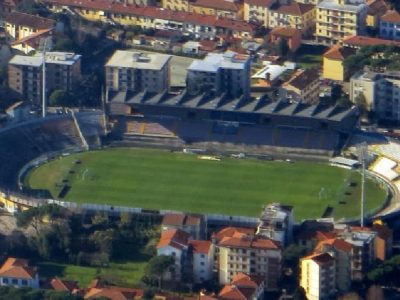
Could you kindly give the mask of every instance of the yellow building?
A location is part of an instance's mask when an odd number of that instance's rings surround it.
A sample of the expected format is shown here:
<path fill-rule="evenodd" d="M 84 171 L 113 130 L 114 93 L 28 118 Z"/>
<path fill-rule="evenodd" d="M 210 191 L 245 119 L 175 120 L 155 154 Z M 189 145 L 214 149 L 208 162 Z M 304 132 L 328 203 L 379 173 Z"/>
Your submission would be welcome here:
<path fill-rule="evenodd" d="M 374 29 L 378 28 L 379 24 L 379 20 L 381 16 L 382 16 L 390 9 L 389 5 L 384 1 L 386 0 L 369 0 L 367 4 L 368 6 L 368 11 L 366 19 L 366 23 L 367 27 L 374 28 Z"/>
<path fill-rule="evenodd" d="M 330 254 L 326 253 L 320 254 L 313 254 L 309 256 L 305 257 L 300 260 L 300 286 L 304 289 L 307 300 L 315 300 L 326 299 L 333 295 L 335 288 L 335 260 Z"/>
<path fill-rule="evenodd" d="M 33 15 L 28 14 L 19 12 L 11 12 L 6 16 L 5 21 L 5 29 L 8 35 L 13 39 L 17 40 L 25 38 L 42 30 L 46 30 L 55 28 L 55 21 L 50 19 L 40 17 Z"/>
<path fill-rule="evenodd" d="M 268 28 L 285 27 L 289 27 L 301 30 L 303 36 L 310 36 L 314 34 L 315 26 L 315 22 L 316 14 L 315 5 L 311 4 L 307 4 L 299 3 L 293 1 L 288 4 L 282 4 L 284 5 L 276 4 L 270 8 L 268 18 Z"/>
<path fill-rule="evenodd" d="M 271 7 L 275 2 L 275 0 L 244 0 L 244 20 L 247 22 L 256 23 L 254 24 L 259 24 L 267 28 L 269 23 L 269 18 L 268 20 L 269 14 L 269 10 Z"/>
<path fill-rule="evenodd" d="M 339 45 L 335 45 L 328 50 L 323 56 L 323 78 L 338 81 L 342 81 L 346 80 L 349 76 L 349 72 L 345 68 L 343 63 L 346 58 L 351 55 L 355 54 L 355 50 L 351 48 L 346 47 L 342 47 Z"/>
<path fill-rule="evenodd" d="M 366 17 L 369 9 L 365 2 L 367 0 L 355 0 L 351 2 L 348 0 L 325 0 L 317 5 L 316 14 L 316 29 L 315 33 L 317 42 L 324 44 L 331 45 L 341 43 L 345 37 L 355 35 L 361 35 L 365 33 L 366 23 Z"/>
<path fill-rule="evenodd" d="M 239 20 L 243 20 L 243 5 L 232 1 L 218 0 L 198 0 L 189 4 L 189 11 L 200 14 L 208 15 L 212 15 L 234 19 Z"/>
<path fill-rule="evenodd" d="M 166 9 L 169 9 L 179 11 L 189 11 L 189 1 L 187 0 L 162 0 L 162 7 Z"/>

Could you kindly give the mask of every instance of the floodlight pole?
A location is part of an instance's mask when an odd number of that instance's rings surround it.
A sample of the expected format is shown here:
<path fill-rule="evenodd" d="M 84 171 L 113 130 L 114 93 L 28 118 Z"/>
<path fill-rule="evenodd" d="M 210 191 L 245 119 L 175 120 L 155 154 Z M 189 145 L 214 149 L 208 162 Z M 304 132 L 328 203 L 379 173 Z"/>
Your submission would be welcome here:
<path fill-rule="evenodd" d="M 361 173 L 361 210 L 360 223 L 361 227 L 364 227 L 365 215 L 365 175 L 366 159 L 368 151 L 368 147 L 366 143 L 363 143 L 358 146 L 359 154 L 359 160 L 361 163 L 362 170 Z"/>
<path fill-rule="evenodd" d="M 46 56 L 47 39 L 48 38 L 44 39 L 42 54 L 43 61 L 42 64 L 42 117 L 45 118 L 46 116 L 46 60 L 45 62 Z"/>

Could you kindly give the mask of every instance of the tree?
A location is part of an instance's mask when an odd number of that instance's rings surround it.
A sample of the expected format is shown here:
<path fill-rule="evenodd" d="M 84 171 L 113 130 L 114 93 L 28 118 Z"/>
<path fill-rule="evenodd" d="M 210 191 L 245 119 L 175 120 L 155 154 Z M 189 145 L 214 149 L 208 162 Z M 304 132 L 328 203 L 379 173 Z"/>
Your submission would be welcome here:
<path fill-rule="evenodd" d="M 158 286 L 160 289 L 162 285 L 162 281 L 165 274 L 175 263 L 174 257 L 165 255 L 161 255 L 151 258 L 147 265 L 145 269 L 145 275 L 146 275 L 151 278 L 153 277 L 157 278 L 158 282 Z"/>
<path fill-rule="evenodd" d="M 74 97 L 70 92 L 63 90 L 56 90 L 52 92 L 49 98 L 49 105 L 52 106 L 63 106 L 70 107 L 75 105 L 75 101 Z"/>
<path fill-rule="evenodd" d="M 354 100 L 356 105 L 357 105 L 359 109 L 361 114 L 364 118 L 367 117 L 369 109 L 366 98 L 365 97 L 363 93 L 359 93 Z"/>
<path fill-rule="evenodd" d="M 284 57 L 285 57 L 289 54 L 290 50 L 287 39 L 284 38 L 280 38 L 278 42 L 277 48 L 278 54 L 279 56 Z"/>
<path fill-rule="evenodd" d="M 386 261 L 369 272 L 368 271 L 367 278 L 371 283 L 381 285 L 393 287 L 400 287 L 400 277 L 397 275 L 400 274 L 400 255 L 397 255 Z"/>

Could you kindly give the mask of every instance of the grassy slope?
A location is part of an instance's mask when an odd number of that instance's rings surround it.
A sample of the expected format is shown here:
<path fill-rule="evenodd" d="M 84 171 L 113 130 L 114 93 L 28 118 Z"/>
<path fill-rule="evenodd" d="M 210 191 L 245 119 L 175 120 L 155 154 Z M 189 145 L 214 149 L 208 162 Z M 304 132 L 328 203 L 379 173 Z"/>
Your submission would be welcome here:
<path fill-rule="evenodd" d="M 50 190 L 53 196 L 57 196 L 60 190 L 54 183 L 61 183 L 63 179 L 68 178 L 72 186 L 66 197 L 67 200 L 89 203 L 98 203 L 156 209 L 172 209 L 185 211 L 219 213 L 237 215 L 257 216 L 260 212 L 261 206 L 269 202 L 278 202 L 295 205 L 295 214 L 297 219 L 309 217 L 321 217 L 327 205 L 335 206 L 335 217 L 354 216 L 358 214 L 359 185 L 354 188 L 347 187 L 346 180 L 360 180 L 358 173 L 322 164 L 302 162 L 289 163 L 252 160 L 224 159 L 220 162 L 199 160 L 196 156 L 145 149 L 112 149 L 107 151 L 87 152 L 56 160 L 33 171 L 27 179 L 29 185 L 34 188 L 44 188 Z M 374 182 L 368 182 L 367 191 L 367 209 L 378 207 L 386 195 Z M 342 199 L 346 200 L 347 204 L 337 204 Z M 83 163 L 75 164 L 75 159 L 80 159 Z M 344 191 L 351 191 L 351 195 L 344 195 Z M 321 188 L 325 191 L 319 200 Z M 74 174 L 69 174 L 69 170 L 74 170 Z"/>

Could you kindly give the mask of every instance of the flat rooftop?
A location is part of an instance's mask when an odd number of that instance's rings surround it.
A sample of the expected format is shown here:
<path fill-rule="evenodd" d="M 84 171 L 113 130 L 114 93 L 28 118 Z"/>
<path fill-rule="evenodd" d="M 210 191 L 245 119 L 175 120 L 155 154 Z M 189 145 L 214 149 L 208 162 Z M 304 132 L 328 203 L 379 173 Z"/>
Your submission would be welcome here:
<path fill-rule="evenodd" d="M 79 60 L 81 56 L 74 53 L 62 52 L 46 52 L 46 63 L 51 63 L 63 65 L 72 65 Z M 28 66 L 36 67 L 40 67 L 43 62 L 43 58 L 42 53 L 38 53 L 32 56 L 16 55 L 10 60 L 9 64 Z"/>
<path fill-rule="evenodd" d="M 144 53 L 140 52 L 128 51 L 117 50 L 105 65 L 110 67 L 131 68 L 152 70 L 161 70 L 164 66 L 164 65 L 168 63 L 172 56 L 163 54 Z"/>
<path fill-rule="evenodd" d="M 190 66 L 189 66 L 188 70 L 194 71 L 209 72 L 217 72 L 220 68 L 227 69 L 235 69 L 240 70 L 245 68 L 245 66 L 249 59 L 248 55 L 243 55 L 230 51 L 223 53 L 210 53 L 202 60 L 194 60 Z"/>
<path fill-rule="evenodd" d="M 338 2 L 334 0 L 325 0 L 323 1 L 317 5 L 317 8 L 321 8 L 325 9 L 334 10 L 357 13 L 361 11 L 367 7 L 367 6 L 364 0 L 352 0 L 347 1 L 347 4 L 338 4 Z"/>

